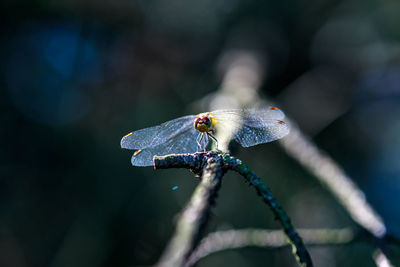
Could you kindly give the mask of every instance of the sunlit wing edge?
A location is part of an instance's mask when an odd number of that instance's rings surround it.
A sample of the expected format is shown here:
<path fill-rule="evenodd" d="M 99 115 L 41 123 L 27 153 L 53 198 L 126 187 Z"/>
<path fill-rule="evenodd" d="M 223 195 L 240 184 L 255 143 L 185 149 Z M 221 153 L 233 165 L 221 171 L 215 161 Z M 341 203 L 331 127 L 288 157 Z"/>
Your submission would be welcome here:
<path fill-rule="evenodd" d="M 157 146 L 178 134 L 180 131 L 184 131 L 192 126 L 193 121 L 195 117 L 194 115 L 189 115 L 165 122 L 159 125 L 141 129 L 136 131 L 131 132 L 127 134 L 121 139 L 120 144 L 121 148 L 135 150 L 147 148 Z M 168 132 L 170 129 L 167 128 L 171 128 L 170 134 L 169 136 L 155 141 L 155 139 L 159 137 L 162 131 L 166 130 Z M 146 142 L 145 138 L 147 138 L 148 145 L 144 145 Z M 174 129 L 175 125 L 178 129 Z M 137 141 L 134 139 L 140 139 Z"/>

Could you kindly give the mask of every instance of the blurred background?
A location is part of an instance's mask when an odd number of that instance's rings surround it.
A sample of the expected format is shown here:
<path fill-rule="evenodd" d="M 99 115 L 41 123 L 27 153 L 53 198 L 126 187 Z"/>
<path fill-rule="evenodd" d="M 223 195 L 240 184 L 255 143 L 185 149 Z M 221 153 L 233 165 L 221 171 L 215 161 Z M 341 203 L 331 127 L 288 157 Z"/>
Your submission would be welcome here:
<path fill-rule="evenodd" d="M 133 130 L 155 125 L 180 116 L 205 111 L 216 103 L 216 92 L 224 91 L 228 95 L 239 93 L 249 107 L 257 99 L 270 99 L 298 124 L 300 128 L 335 159 L 364 191 L 367 198 L 385 221 L 389 233 L 400 237 L 400 43 L 400 5 L 398 1 L 332 0 L 319 1 L 167 0 L 91 1 L 87 0 L 35 1 L 19 1 L 3 0 L 0 5 L 0 69 L 1 148 L 0 159 L 0 267 L 129 266 L 150 265 L 156 262 L 172 233 L 176 216 L 189 198 L 198 181 L 188 170 L 170 170 L 154 171 L 152 167 L 142 168 L 130 166 L 131 151 L 121 150 L 119 143 L 122 136 Z M 234 150 L 234 155 L 245 161 L 270 187 L 292 218 L 294 226 L 304 228 L 339 228 L 355 225 L 347 213 L 315 179 L 275 143 Z M 238 175 L 230 173 L 225 177 L 207 232 L 228 229 L 254 227 L 275 229 L 279 226 L 268 209 Z M 201 260 L 197 266 L 297 266 L 289 247 L 280 249 L 249 248 L 218 253 Z M 376 266 L 371 256 L 375 245 L 364 240 L 341 246 L 315 247 L 309 249 L 316 266 Z M 253 72 L 228 72 L 230 64 L 239 58 Z M 226 90 L 228 77 L 238 78 L 239 85 Z M 240 86 L 243 79 L 254 91 Z"/>

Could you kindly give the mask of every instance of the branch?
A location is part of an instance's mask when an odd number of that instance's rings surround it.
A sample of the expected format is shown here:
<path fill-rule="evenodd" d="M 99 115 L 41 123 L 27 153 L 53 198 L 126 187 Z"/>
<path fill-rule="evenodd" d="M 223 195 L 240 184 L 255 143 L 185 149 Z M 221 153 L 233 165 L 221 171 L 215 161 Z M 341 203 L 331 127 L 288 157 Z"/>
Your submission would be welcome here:
<path fill-rule="evenodd" d="M 330 157 L 325 153 L 317 148 L 300 130 L 294 123 L 291 123 L 291 133 L 279 142 L 289 155 L 298 161 L 303 166 L 311 172 L 339 201 L 349 213 L 353 220 L 364 228 L 378 238 L 382 238 L 386 232 L 386 228 L 381 218 L 367 201 L 364 194 L 361 190 L 350 178 L 340 166 Z"/>
<path fill-rule="evenodd" d="M 224 158 L 228 168 L 241 174 L 256 190 L 258 194 L 263 200 L 271 209 L 276 217 L 280 222 L 285 232 L 293 247 L 293 250 L 297 257 L 298 262 L 302 266 L 312 266 L 311 258 L 302 240 L 294 228 L 289 217 L 285 211 L 270 190 L 256 174 L 244 163 L 240 160 L 233 157 L 227 154 L 226 153 Z"/>
<path fill-rule="evenodd" d="M 252 246 L 256 247 L 273 248 L 283 247 L 288 245 L 286 236 L 279 230 L 251 229 L 243 229 L 241 230 L 230 230 L 211 233 L 201 240 L 199 245 L 189 258 L 186 266 L 191 266 L 201 259 L 213 253 L 219 252 L 224 250 L 240 248 Z M 298 230 L 305 243 L 309 245 L 336 245 L 349 243 L 355 239 L 355 234 L 350 228 L 346 228 L 342 229 L 300 229 Z"/>
<path fill-rule="evenodd" d="M 203 153 L 202 151 L 197 153 L 189 154 L 172 154 L 164 156 L 156 156 L 153 158 L 154 164 L 154 169 L 158 169 L 181 168 L 186 168 L 191 170 L 197 173 L 201 172 L 205 167 L 207 158 L 206 156 L 212 157 L 218 154 L 207 152 Z"/>
<path fill-rule="evenodd" d="M 377 249 L 373 254 L 373 258 L 377 266 L 378 267 L 394 267 L 386 256 L 382 251 L 381 249 Z"/>
<path fill-rule="evenodd" d="M 221 165 L 214 161 L 214 154 L 207 154 L 209 156 L 205 162 L 205 154 L 196 153 L 195 155 L 172 155 L 164 157 L 159 157 L 155 158 L 154 165 L 156 169 L 165 168 L 187 168 L 199 171 L 200 169 L 204 170 L 202 173 L 201 181 L 195 190 L 190 200 L 184 209 L 178 221 L 175 232 L 167 247 L 156 266 L 163 267 L 176 267 L 183 266 L 185 261 L 192 251 L 198 240 L 208 218 L 211 205 L 213 204 L 218 192 L 224 172 Z"/>
<path fill-rule="evenodd" d="M 214 199 L 215 193 L 219 187 L 222 176 L 225 170 L 231 169 L 241 174 L 250 184 L 254 186 L 257 192 L 271 209 L 276 217 L 281 223 L 284 230 L 294 249 L 293 250 L 297 260 L 301 266 L 312 266 L 312 262 L 308 252 L 301 239 L 292 225 L 290 219 L 270 190 L 253 171 L 248 168 L 244 163 L 228 154 L 209 151 L 211 152 L 201 152 L 190 154 L 159 156 L 154 156 L 154 165 L 155 169 L 175 168 L 188 168 L 197 173 L 202 173 L 202 181 L 195 191 L 189 203 L 182 214 L 178 222 L 175 234 L 159 262 L 158 266 L 181 266 L 189 255 L 206 221 L 205 215 L 209 213 L 210 205 Z M 214 174 L 218 171 L 218 175 Z"/>

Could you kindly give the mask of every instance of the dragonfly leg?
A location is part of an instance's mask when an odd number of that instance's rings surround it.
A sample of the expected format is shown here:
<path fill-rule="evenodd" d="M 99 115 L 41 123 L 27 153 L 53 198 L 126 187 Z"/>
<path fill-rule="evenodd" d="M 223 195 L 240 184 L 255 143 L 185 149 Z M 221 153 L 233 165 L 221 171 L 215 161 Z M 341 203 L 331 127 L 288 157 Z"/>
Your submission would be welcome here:
<path fill-rule="evenodd" d="M 201 133 L 200 132 L 196 139 L 197 144 L 200 150 L 202 149 L 202 144 L 201 143 L 203 139 L 203 134 Z"/>
<path fill-rule="evenodd" d="M 207 134 L 210 138 L 211 139 L 215 142 L 216 148 L 218 151 L 218 142 L 215 136 L 209 132 L 207 132 Z"/>
<path fill-rule="evenodd" d="M 207 134 L 204 133 L 202 134 L 204 138 L 203 141 L 204 139 L 204 143 L 203 152 L 206 152 L 206 149 L 209 142 L 209 139 Z"/>

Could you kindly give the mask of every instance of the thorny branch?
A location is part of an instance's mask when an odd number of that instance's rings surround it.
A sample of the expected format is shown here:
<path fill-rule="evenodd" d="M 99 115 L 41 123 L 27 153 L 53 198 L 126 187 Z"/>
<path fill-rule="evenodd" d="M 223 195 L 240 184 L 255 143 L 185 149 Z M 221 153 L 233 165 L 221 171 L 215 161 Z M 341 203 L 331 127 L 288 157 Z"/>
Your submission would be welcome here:
<path fill-rule="evenodd" d="M 246 165 L 241 161 L 227 154 L 216 152 L 200 152 L 192 154 L 169 155 L 160 157 L 154 156 L 154 165 L 155 169 L 175 168 L 188 168 L 197 173 L 202 173 L 202 180 L 182 214 L 177 225 L 176 231 L 164 254 L 162 256 L 157 266 L 183 266 L 189 255 L 193 249 L 204 225 L 208 213 L 220 183 L 225 170 L 234 170 L 243 176 L 256 190 L 266 204 L 270 207 L 277 219 L 281 224 L 287 237 L 293 248 L 298 263 L 302 266 L 313 266 L 309 254 L 300 237 L 294 228 L 289 217 L 269 189 L 255 173 Z"/>

